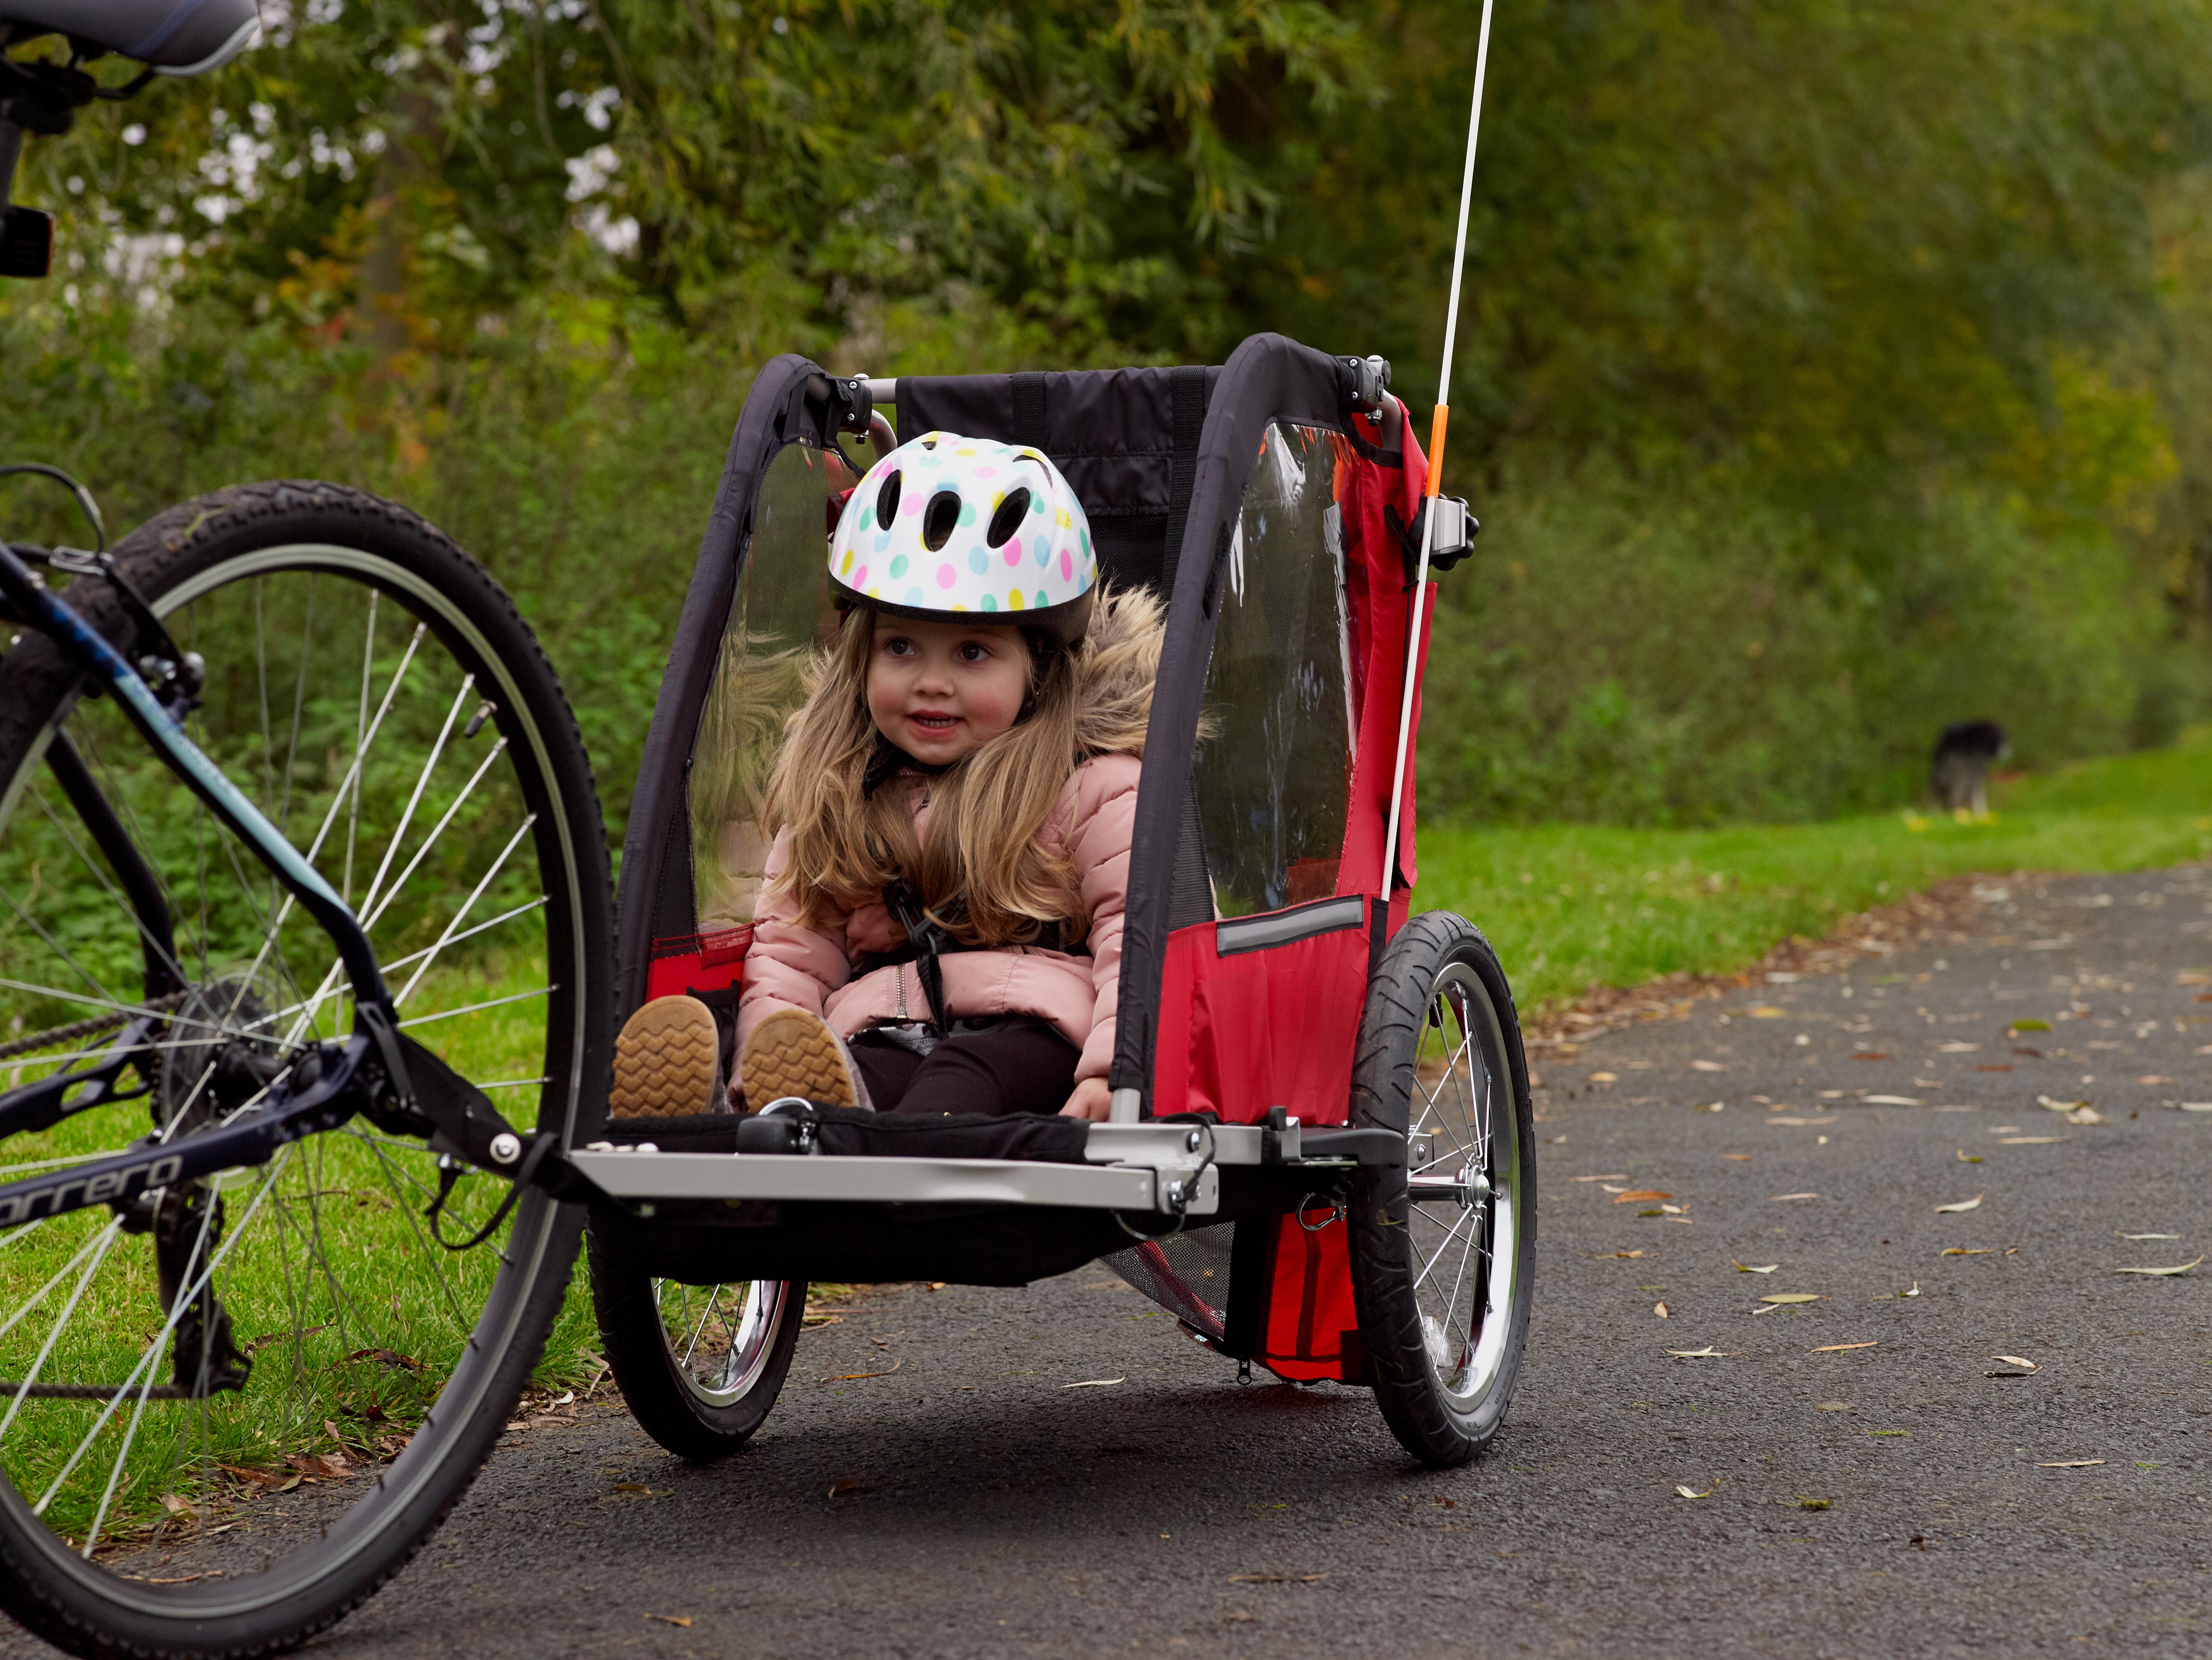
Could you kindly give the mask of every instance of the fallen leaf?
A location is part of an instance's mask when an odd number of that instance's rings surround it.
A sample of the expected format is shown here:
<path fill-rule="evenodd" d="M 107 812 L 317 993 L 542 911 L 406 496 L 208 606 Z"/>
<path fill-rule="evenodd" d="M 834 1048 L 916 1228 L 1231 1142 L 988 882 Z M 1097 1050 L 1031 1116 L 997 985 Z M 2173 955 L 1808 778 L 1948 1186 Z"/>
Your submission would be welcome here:
<path fill-rule="evenodd" d="M 423 1362 L 387 1348 L 370 1347 L 356 1350 L 345 1358 L 349 1360 L 373 1359 L 381 1364 L 411 1371 L 421 1371 L 424 1369 Z"/>
<path fill-rule="evenodd" d="M 1869 1348 L 1878 1346 L 1878 1340 L 1863 1342 L 1824 1346 L 1808 1352 L 1814 1353 L 1843 1352 L 1851 1350 Z"/>
<path fill-rule="evenodd" d="M 2189 1263 L 2172 1267 L 2131 1267 L 2115 1269 L 2115 1273 L 2156 1277 L 2171 1277 L 2185 1274 L 2205 1260 L 2203 1256 Z"/>
<path fill-rule="evenodd" d="M 1753 1007 L 1748 1011 L 1750 1017 L 1757 1018 L 1778 1018 L 1785 1017 L 1787 1012 L 1780 1007 L 1771 1005 L 1763 1005 Z"/>
<path fill-rule="evenodd" d="M 1875 1430 L 1865 1432 L 1869 1436 L 1874 1438 L 1909 1438 L 1912 1432 L 1907 1430 L 1897 1429 Z"/>
<path fill-rule="evenodd" d="M 1909 1298 L 1920 1297 L 1921 1293 L 1916 1279 L 1912 1284 L 1911 1289 L 1896 1294 L 1900 1298 Z"/>
<path fill-rule="evenodd" d="M 2043 1019 L 2033 1018 L 2012 1021 L 2007 1029 L 2008 1033 L 2033 1031 L 2051 1031 L 2052 1028 L 2050 1023 Z"/>
<path fill-rule="evenodd" d="M 2051 1145 L 2064 1142 L 2069 1138 L 2063 1136 L 2002 1136 L 1998 1139 L 1998 1146 Z"/>
<path fill-rule="evenodd" d="M 1817 1199 L 1820 1195 L 1814 1192 L 1800 1192 L 1771 1196 L 1771 1201 L 1775 1202 Z"/>
<path fill-rule="evenodd" d="M 676 1627 L 689 1628 L 693 1625 L 693 1617 L 652 1614 L 646 1616 L 648 1620 L 666 1623 Z"/>
<path fill-rule="evenodd" d="M 1226 1583 L 1249 1584 L 1309 1584 L 1316 1583 L 1329 1577 L 1327 1572 L 1300 1575 L 1253 1573 L 1226 1576 Z M 1456 1507 L 1452 1500 L 1438 1500 L 1449 1507 Z"/>
<path fill-rule="evenodd" d="M 2002 1064 L 1979 1064 L 1974 1068 L 1978 1073 L 2008 1073 L 2016 1069 L 2011 1062 Z"/>
<path fill-rule="evenodd" d="M 1945 1256 L 1959 1256 L 1984 1254 L 1994 1254 L 1995 1248 L 1947 1248 L 1939 1254 Z"/>
<path fill-rule="evenodd" d="M 1627 1179 L 1626 1173 L 1613 1173 L 1615 1174 L 1580 1176 L 1570 1179 L 1574 1182 L 1579 1183 L 1624 1181 Z"/>
<path fill-rule="evenodd" d="M 1977 1195 L 1973 1199 L 1941 1206 L 1935 1207 L 1936 1213 L 1961 1213 L 1972 1211 L 1980 1207 L 1985 1196 L 1984 1193 Z"/>
<path fill-rule="evenodd" d="M 948 1282 L 927 1282 L 927 1288 L 931 1292 L 939 1292 L 945 1289 Z"/>
<path fill-rule="evenodd" d="M 1677 1485 L 1674 1490 L 1678 1495 L 1686 1499 L 1696 1499 L 1709 1496 L 1717 1489 L 1717 1483 L 1715 1487 L 1710 1487 L 1704 1493 L 1698 1493 L 1684 1485 Z"/>
<path fill-rule="evenodd" d="M 2038 1462 L 2037 1468 L 2066 1468 L 2095 1467 L 2105 1464 L 2107 1461 L 2101 1459 Z"/>
<path fill-rule="evenodd" d="M 1954 1041 L 1942 1043 L 1938 1046 L 1938 1052 L 1947 1054 L 1961 1054 L 1977 1051 L 1982 1046 L 1978 1043 Z"/>
<path fill-rule="evenodd" d="M 652 1490 L 647 1484 L 630 1482 L 616 1483 L 614 1492 L 627 1493 L 650 1494 Z"/>
<path fill-rule="evenodd" d="M 2040 1369 L 2038 1364 L 2021 1357 L 2002 1354 L 1995 1354 L 1991 1358 L 2005 1364 L 2019 1367 L 2032 1372 Z"/>
<path fill-rule="evenodd" d="M 160 1501 L 164 1508 L 172 1514 L 182 1514 L 193 1512 L 194 1507 L 191 1503 L 179 1495 L 172 1493 L 161 1495 Z"/>
<path fill-rule="evenodd" d="M 1708 1346 L 1702 1348 L 1692 1350 L 1665 1350 L 1664 1353 L 1675 1358 L 1738 1358 L 1745 1352 L 1721 1352 Z"/>
<path fill-rule="evenodd" d="M 1840 1412 L 1852 1410 L 1854 1403 L 1846 1402 L 1832 1401 L 1815 1404 L 1814 1410 L 1821 1412 Z"/>
<path fill-rule="evenodd" d="M 2178 1240 L 2181 1236 L 2166 1233 L 2137 1233 L 2132 1234 L 2118 1233 L 2115 1231 L 2117 1236 L 2132 1241 L 2159 1240 Z"/>
<path fill-rule="evenodd" d="M 1858 1051 L 1853 1053 L 1849 1058 L 1854 1061 L 1881 1061 L 1888 1060 L 1890 1056 L 1887 1052 L 1875 1051 Z"/>
<path fill-rule="evenodd" d="M 2138 1081 L 2139 1085 L 2146 1086 L 2164 1085 L 2171 1085 L 2176 1082 L 2172 1078 L 2153 1074 L 2139 1077 Z"/>
<path fill-rule="evenodd" d="M 1072 1389 L 1110 1386 L 1126 1383 L 1126 1376 L 1075 1382 L 1060 1385 L 1064 1389 Z"/>
<path fill-rule="evenodd" d="M 1612 1201 L 1613 1204 L 1643 1203 L 1666 1201 L 1674 1196 L 1669 1193 L 1656 1190 L 1634 1189 L 1623 1192 L 1615 1196 Z"/>
<path fill-rule="evenodd" d="M 1771 1304 L 1804 1304 L 1817 1300 L 1825 1300 L 1821 1294 L 1814 1294 L 1792 1292 L 1767 1294 L 1760 1297 L 1758 1300 Z"/>
<path fill-rule="evenodd" d="M 1665 1302 L 1660 1301 L 1654 1305 L 1653 1313 L 1656 1317 L 1664 1318 L 1669 1317 L 1670 1312 Z"/>
<path fill-rule="evenodd" d="M 1731 1153 L 1721 1155 L 1724 1159 L 1737 1162 L 1747 1162 L 1751 1160 L 1752 1155 Z"/>
<path fill-rule="evenodd" d="M 1771 1117 L 1765 1121 L 1771 1124 L 1796 1127 L 1816 1126 L 1837 1122 L 1838 1116 L 1833 1114 L 1818 1117 L 1808 1118 L 1793 1116 Z"/>
<path fill-rule="evenodd" d="M 1618 1081 L 1616 1073 L 1607 1071 L 1599 1071 L 1590 1073 L 1587 1081 L 1593 1083 L 1611 1083 Z"/>
<path fill-rule="evenodd" d="M 2039 1094 L 2037 1098 L 2038 1104 L 2047 1110 L 2066 1113 L 2071 1113 L 2087 1106 L 2087 1102 L 2081 1100 L 2058 1100 L 2045 1095 Z"/>
<path fill-rule="evenodd" d="M 1639 1259 L 1645 1254 L 1640 1250 L 1632 1250 L 1605 1254 L 1601 1260 L 1620 1259 Z"/>
<path fill-rule="evenodd" d="M 1823 1498 L 1812 1498 L 1799 1494 L 1797 1500 L 1798 1507 L 1802 1510 L 1814 1511 L 1824 1511 L 1832 1507 L 1834 1500 Z"/>
<path fill-rule="evenodd" d="M 868 1487 L 863 1479 L 857 1476 L 844 1476 L 834 1479 L 826 1496 L 833 1499 L 867 1491 Z"/>
<path fill-rule="evenodd" d="M 1701 1072 L 1714 1073 L 1728 1070 L 1727 1067 L 1723 1064 L 1704 1060 L 1693 1060 L 1691 1063 L 1692 1068 Z"/>
<path fill-rule="evenodd" d="M 1863 1104 L 1881 1105 L 1918 1106 L 1923 1104 L 1920 1098 L 1884 1094 L 1870 1094 L 1861 1098 Z"/>
<path fill-rule="evenodd" d="M 2212 1102 L 2179 1102 L 2172 1104 L 2177 1110 L 2191 1113 L 2212 1112 Z"/>
<path fill-rule="evenodd" d="M 828 1376 L 821 1377 L 817 1381 L 823 1383 L 839 1381 L 853 1381 L 890 1376 L 903 1365 L 902 1358 L 891 1367 L 884 1371 Z"/>
<path fill-rule="evenodd" d="M 1775 1264 L 1759 1266 L 1746 1265 L 1738 1261 L 1732 1263 L 1739 1272 L 1759 1274 L 1768 1274 L 1776 1272 L 1780 1265 Z"/>

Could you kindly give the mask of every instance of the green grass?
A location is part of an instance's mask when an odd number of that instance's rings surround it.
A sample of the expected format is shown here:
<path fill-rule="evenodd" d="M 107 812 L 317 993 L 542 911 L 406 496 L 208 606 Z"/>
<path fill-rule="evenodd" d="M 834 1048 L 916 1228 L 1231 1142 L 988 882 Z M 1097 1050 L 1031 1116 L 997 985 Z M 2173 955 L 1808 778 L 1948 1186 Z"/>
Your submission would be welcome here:
<path fill-rule="evenodd" d="M 131 1449 L 100 1529 L 102 1539 L 128 1543 L 179 1501 L 227 1508 L 254 1483 L 249 1471 L 320 1479 L 315 1460 L 339 1449 L 388 1458 L 417 1425 L 460 1354 L 497 1270 L 501 1235 L 473 1251 L 449 1255 L 428 1240 L 421 1213 L 438 1179 L 426 1152 L 343 1134 L 313 1136 L 284 1152 L 274 1164 L 222 1177 L 228 1234 L 237 1241 L 219 1274 L 218 1292 L 254 1368 L 248 1387 L 198 1404 L 150 1402 L 134 1432 L 129 1408 L 94 1436 L 73 1475 L 64 1468 L 100 1414 L 99 1402 L 27 1401 L 6 1438 L 6 1477 L 34 1499 L 60 1477 L 47 1521 L 77 1537 L 100 1508 L 104 1486 L 127 1440 Z M 53 1329 L 52 1311 L 77 1287 L 82 1294 L 39 1374 L 50 1382 L 121 1383 L 161 1329 L 149 1242 L 127 1234 L 113 1238 L 88 1276 L 71 1261 L 110 1225 L 110 1212 L 97 1206 L 0 1238 L 0 1309 L 13 1312 L 58 1272 L 64 1275 L 37 1314 L 0 1336 L 0 1377 L 21 1378 Z M 544 1051 L 543 1002 L 527 1000 L 420 1028 L 420 1037 L 468 1076 L 487 1080 L 533 1076 Z M 86 1111 L 46 1133 L 10 1139 L 9 1165 L 115 1149 L 145 1129 L 146 1106 L 137 1100 Z M 426 978 L 411 1007 L 453 1007 L 543 984 L 543 956 L 520 950 L 502 959 L 441 967 Z M 586 1374 L 596 1334 L 586 1291 L 577 1286 L 557 1319 L 538 1374 L 544 1383 L 574 1382 Z M 464 1238 L 490 1217 L 505 1184 L 477 1175 L 464 1179 L 449 1205 L 446 1236 Z M 517 1088 L 495 1095 L 509 1114 L 527 1122 L 538 1092 Z M 170 1382 L 166 1359 L 153 1381 Z"/>
<path fill-rule="evenodd" d="M 1747 825 L 1704 830 L 1642 830 L 1583 824 L 1491 830 L 1424 825 L 1416 908 L 1455 909 L 1480 925 L 1498 950 L 1524 1013 L 1556 1006 L 1595 986 L 1630 986 L 1678 971 L 1708 973 L 1739 970 L 1788 936 L 1825 934 L 1842 915 L 1892 901 L 1943 878 L 1970 872 L 2028 869 L 2098 872 L 2148 867 L 2212 855 L 2212 727 L 2197 727 L 2174 747 L 2082 763 L 1998 786 L 1990 821 L 1963 824 L 1916 810 L 1808 824 Z"/>

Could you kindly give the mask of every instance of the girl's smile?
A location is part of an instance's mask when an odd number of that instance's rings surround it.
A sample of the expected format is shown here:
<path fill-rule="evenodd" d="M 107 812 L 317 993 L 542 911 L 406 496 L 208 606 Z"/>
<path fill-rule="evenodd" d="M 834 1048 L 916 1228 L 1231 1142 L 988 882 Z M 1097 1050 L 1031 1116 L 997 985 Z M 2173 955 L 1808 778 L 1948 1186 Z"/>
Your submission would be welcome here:
<path fill-rule="evenodd" d="M 1013 727 L 1029 694 L 1031 669 L 1029 646 L 1015 626 L 914 619 L 881 615 L 875 619 L 866 684 L 868 711 L 879 733 L 918 761 L 934 766 L 957 763 Z"/>

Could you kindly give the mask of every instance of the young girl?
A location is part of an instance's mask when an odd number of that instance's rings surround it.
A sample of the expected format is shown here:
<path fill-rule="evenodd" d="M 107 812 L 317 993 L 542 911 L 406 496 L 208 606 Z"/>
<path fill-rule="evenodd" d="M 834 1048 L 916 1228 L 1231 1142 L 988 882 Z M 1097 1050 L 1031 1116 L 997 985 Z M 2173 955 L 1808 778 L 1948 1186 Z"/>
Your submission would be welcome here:
<path fill-rule="evenodd" d="M 847 502 L 830 544 L 830 577 L 844 617 L 839 638 L 816 664 L 809 698 L 792 720 L 768 793 L 764 828 L 773 836 L 737 1020 L 743 1104 L 753 1110 L 788 1095 L 828 1105 L 933 1114 L 1048 1111 L 1106 1119 L 1126 887 L 1140 754 L 1161 643 L 1161 608 L 1146 593 L 1101 593 L 1084 509 L 1054 465 L 1037 450 L 933 433 L 900 447 L 872 466 Z M 717 1074 L 711 1012 L 691 998 L 661 998 L 637 1011 L 618 1039 L 614 1116 L 708 1110 Z"/>

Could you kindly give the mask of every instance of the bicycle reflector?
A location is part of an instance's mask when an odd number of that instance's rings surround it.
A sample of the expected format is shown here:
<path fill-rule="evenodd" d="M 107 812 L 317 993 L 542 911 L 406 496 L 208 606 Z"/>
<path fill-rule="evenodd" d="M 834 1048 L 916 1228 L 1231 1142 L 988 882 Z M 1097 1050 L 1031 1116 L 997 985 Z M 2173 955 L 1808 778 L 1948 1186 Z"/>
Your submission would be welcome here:
<path fill-rule="evenodd" d="M 52 265 L 55 217 L 48 212 L 19 205 L 9 205 L 0 219 L 0 277 L 40 279 L 49 275 Z"/>

